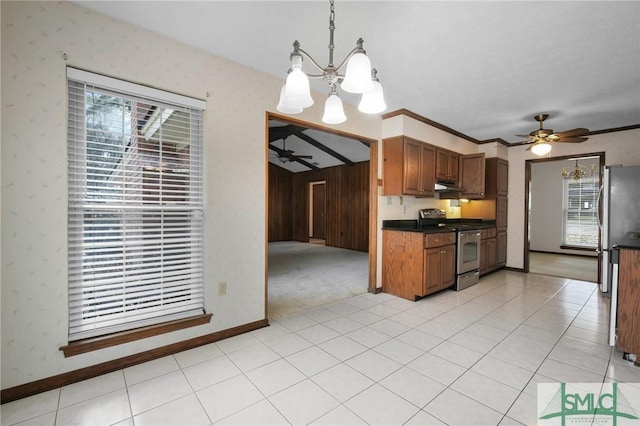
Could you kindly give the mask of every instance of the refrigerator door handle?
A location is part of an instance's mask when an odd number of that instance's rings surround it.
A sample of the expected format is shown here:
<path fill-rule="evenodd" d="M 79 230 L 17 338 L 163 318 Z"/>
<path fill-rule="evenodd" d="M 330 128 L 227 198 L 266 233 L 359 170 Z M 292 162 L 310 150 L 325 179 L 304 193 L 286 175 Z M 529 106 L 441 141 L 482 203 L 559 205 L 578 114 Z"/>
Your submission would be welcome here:
<path fill-rule="evenodd" d="M 599 229 L 602 229 L 603 222 L 602 221 L 602 210 L 601 205 L 603 189 L 603 186 L 600 186 L 597 198 L 597 217 L 598 225 Z"/>

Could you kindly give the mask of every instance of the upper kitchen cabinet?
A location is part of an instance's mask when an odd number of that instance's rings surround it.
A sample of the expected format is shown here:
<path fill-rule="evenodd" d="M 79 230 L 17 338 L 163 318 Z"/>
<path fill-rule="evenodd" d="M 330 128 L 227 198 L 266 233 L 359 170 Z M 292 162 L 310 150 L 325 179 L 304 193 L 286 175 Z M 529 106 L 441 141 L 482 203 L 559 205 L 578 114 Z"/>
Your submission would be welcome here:
<path fill-rule="evenodd" d="M 454 183 L 457 183 L 459 179 L 459 162 L 460 154 L 441 148 L 437 148 L 436 153 L 436 180 Z"/>
<path fill-rule="evenodd" d="M 419 197 L 434 197 L 436 151 L 435 147 L 411 138 L 403 136 L 383 139 L 383 195 L 411 195 Z"/>
<path fill-rule="evenodd" d="M 462 191 L 459 196 L 459 198 L 471 199 L 481 199 L 485 198 L 485 153 L 477 153 L 479 154 L 464 155 L 460 156 L 460 186 L 462 187 Z"/>
<path fill-rule="evenodd" d="M 486 159 L 485 165 L 486 185 L 486 189 L 485 198 L 490 199 L 494 199 L 502 196 L 506 197 L 508 194 L 508 161 L 496 157 Z"/>

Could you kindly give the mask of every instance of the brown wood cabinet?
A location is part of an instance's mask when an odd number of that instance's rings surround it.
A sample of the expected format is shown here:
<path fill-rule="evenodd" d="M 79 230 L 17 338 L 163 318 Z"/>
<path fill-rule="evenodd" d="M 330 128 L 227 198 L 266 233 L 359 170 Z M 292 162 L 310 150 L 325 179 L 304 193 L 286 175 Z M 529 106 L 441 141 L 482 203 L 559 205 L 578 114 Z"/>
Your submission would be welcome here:
<path fill-rule="evenodd" d="M 424 234 L 417 232 L 409 232 L 390 230 L 383 230 L 382 263 L 382 285 L 383 291 L 409 300 L 413 300 L 451 286 L 455 280 L 455 233 Z"/>
<path fill-rule="evenodd" d="M 460 185 L 463 190 L 459 196 L 460 198 L 473 199 L 481 199 L 485 198 L 485 153 L 480 153 L 478 154 L 464 155 L 460 156 Z"/>
<path fill-rule="evenodd" d="M 486 179 L 487 183 L 486 192 L 486 197 L 490 202 L 495 203 L 495 216 L 497 233 L 496 238 L 496 268 L 501 268 L 506 266 L 507 247 L 508 205 L 508 161 L 498 158 L 490 158 L 486 160 Z"/>
<path fill-rule="evenodd" d="M 507 232 L 506 231 L 502 232 L 498 232 L 496 236 L 496 268 L 501 268 L 506 266 L 507 248 Z"/>
<path fill-rule="evenodd" d="M 455 152 L 440 148 L 436 148 L 436 180 L 457 183 L 459 179 L 459 163 L 460 155 Z"/>
<path fill-rule="evenodd" d="M 640 250 L 626 249 L 620 249 L 619 266 L 618 298 L 617 317 L 617 332 L 616 349 L 620 351 L 635 354 L 640 357 Z M 636 361 L 636 365 L 640 365 L 640 361 Z"/>
<path fill-rule="evenodd" d="M 405 136 L 400 136 L 383 140 L 383 195 L 411 195 L 419 197 L 434 197 L 436 149 L 433 146 Z"/>
<path fill-rule="evenodd" d="M 503 195 L 495 197 L 496 211 L 496 227 L 499 232 L 507 232 L 507 212 L 508 200 L 507 196 L 501 196 Z"/>
<path fill-rule="evenodd" d="M 423 296 L 451 286 L 455 281 L 455 233 L 438 233 L 436 234 L 425 234 L 424 271 L 424 283 Z"/>
<path fill-rule="evenodd" d="M 463 203 L 461 208 L 462 217 L 471 218 L 494 219 L 496 223 L 496 268 L 506 267 L 507 245 L 508 172 L 508 161 L 496 157 L 485 159 L 485 194 L 484 199 Z"/>
<path fill-rule="evenodd" d="M 481 275 L 495 270 L 497 265 L 497 249 L 496 228 L 486 228 L 481 230 L 481 240 L 480 263 L 479 271 Z"/>

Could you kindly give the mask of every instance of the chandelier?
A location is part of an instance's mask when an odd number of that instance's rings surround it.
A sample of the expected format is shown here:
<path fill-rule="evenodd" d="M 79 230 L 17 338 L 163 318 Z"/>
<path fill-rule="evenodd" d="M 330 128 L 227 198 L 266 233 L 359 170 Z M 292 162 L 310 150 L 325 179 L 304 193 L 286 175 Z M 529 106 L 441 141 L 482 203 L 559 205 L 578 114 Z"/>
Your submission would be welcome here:
<path fill-rule="evenodd" d="M 302 112 L 304 108 L 312 106 L 314 102 L 310 93 L 309 78 L 321 78 L 329 85 L 329 94 L 326 101 L 322 122 L 329 124 L 338 124 L 346 121 L 342 101 L 338 95 L 337 90 L 338 83 L 343 91 L 352 93 L 363 94 L 357 109 L 364 113 L 375 114 L 383 112 L 386 108 L 382 87 L 377 77 L 377 69 L 371 68 L 371 64 L 363 47 L 363 38 L 358 39 L 356 46 L 339 65 L 335 66 L 333 61 L 335 20 L 334 1 L 330 0 L 329 35 L 329 64 L 325 67 L 321 67 L 315 59 L 300 47 L 300 43 L 296 40 L 293 44 L 294 49 L 290 56 L 291 64 L 285 84 L 281 89 L 279 102 L 276 108 L 279 112 L 290 114 L 297 114 Z M 307 75 L 302 71 L 303 57 L 307 58 L 320 73 Z M 341 75 L 341 69 L 346 64 L 346 71 Z"/>
<path fill-rule="evenodd" d="M 588 175 L 592 176 L 596 174 L 596 168 L 595 164 L 591 164 L 588 172 L 585 168 L 578 164 L 578 160 L 576 160 L 574 169 L 570 170 L 565 167 L 562 168 L 561 173 L 562 177 L 566 179 L 572 179 L 577 181 Z"/>

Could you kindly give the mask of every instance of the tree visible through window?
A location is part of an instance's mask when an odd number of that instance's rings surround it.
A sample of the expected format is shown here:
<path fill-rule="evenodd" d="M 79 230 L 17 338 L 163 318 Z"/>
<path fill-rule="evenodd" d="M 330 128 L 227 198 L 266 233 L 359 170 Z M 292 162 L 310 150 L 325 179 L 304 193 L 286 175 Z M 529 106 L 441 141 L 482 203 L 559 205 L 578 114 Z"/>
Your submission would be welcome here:
<path fill-rule="evenodd" d="M 69 78 L 69 306 L 70 340 L 96 336 L 186 317 L 203 313 L 203 179 L 202 156 L 202 110 L 113 89 Z"/>
<path fill-rule="evenodd" d="M 599 176 L 592 176 L 584 177 L 578 180 L 570 179 L 564 180 L 563 238 L 563 245 L 588 248 L 597 248 L 599 231 L 597 213 L 597 201 L 599 189 Z"/>

